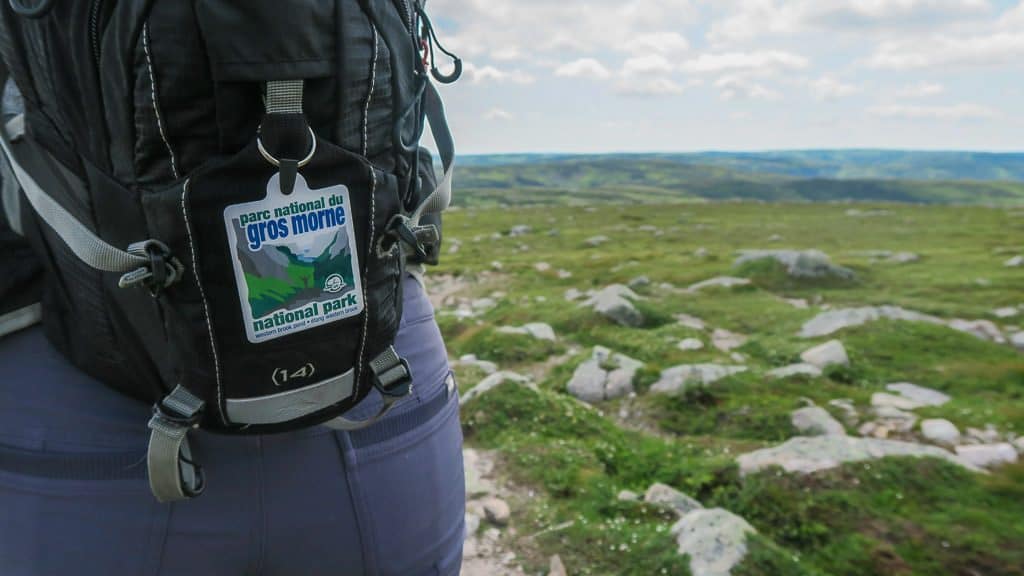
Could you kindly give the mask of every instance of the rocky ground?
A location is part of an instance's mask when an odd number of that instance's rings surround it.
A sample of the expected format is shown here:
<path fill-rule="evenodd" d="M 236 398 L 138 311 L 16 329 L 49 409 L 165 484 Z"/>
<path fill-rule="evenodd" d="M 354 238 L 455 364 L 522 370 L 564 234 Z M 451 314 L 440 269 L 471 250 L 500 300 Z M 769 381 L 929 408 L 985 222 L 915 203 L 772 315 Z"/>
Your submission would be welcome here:
<path fill-rule="evenodd" d="M 887 208 L 853 214 L 839 207 L 801 207 L 816 214 L 764 216 L 735 206 L 560 210 L 485 215 L 516 223 L 485 233 L 478 212 L 450 217 L 447 267 L 429 277 L 430 289 L 461 385 L 469 492 L 465 574 L 913 574 L 1024 574 L 1024 438 L 1017 434 L 1024 422 L 1024 278 L 1007 255 L 1021 249 L 1024 225 L 995 210 Z M 955 252 L 933 227 L 952 218 L 961 226 Z M 903 225 L 871 229 L 880 211 Z"/>

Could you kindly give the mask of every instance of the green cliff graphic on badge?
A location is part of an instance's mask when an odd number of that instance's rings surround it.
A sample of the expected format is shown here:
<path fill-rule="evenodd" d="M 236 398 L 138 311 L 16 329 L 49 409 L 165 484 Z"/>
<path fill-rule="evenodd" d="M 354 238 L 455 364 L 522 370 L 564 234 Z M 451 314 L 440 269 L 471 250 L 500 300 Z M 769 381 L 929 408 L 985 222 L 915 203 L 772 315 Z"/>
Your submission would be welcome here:
<path fill-rule="evenodd" d="M 259 201 L 226 207 L 224 216 L 247 337 L 251 343 L 259 343 L 361 314 L 364 306 L 348 188 L 342 185 L 311 191 L 304 177 L 298 175 L 293 194 L 286 196 L 280 193 L 279 175 L 274 175 L 268 183 L 266 197 Z"/>

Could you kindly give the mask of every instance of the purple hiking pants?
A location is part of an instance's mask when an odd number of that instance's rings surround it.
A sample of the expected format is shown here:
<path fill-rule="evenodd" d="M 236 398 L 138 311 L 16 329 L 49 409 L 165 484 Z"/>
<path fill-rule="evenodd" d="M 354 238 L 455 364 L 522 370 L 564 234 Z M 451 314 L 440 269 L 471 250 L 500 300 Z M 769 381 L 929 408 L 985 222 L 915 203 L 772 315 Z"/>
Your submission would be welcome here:
<path fill-rule="evenodd" d="M 207 491 L 194 501 L 159 505 L 149 492 L 145 463 L 150 407 L 121 396 L 76 370 L 48 344 L 38 327 L 0 339 L 0 560 L 0 576 L 103 576 L 380 575 L 385 576 L 456 575 L 460 570 L 464 524 L 464 484 L 457 393 L 449 389 L 447 355 L 429 302 L 416 280 L 405 279 L 405 311 L 395 348 L 409 361 L 414 377 L 414 396 L 400 403 L 385 420 L 361 432 L 345 433 L 318 427 L 286 434 L 239 438 L 197 433 L 190 443 L 206 473 Z M 375 393 L 350 414 L 356 418 L 374 413 L 380 398 Z"/>

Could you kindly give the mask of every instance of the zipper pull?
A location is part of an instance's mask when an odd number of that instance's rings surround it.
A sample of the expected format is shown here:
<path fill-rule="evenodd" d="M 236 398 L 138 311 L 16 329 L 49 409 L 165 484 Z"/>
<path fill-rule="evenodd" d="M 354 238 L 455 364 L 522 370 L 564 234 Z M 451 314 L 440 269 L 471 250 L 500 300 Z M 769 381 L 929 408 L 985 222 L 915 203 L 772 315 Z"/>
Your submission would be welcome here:
<path fill-rule="evenodd" d="M 423 24 L 423 32 L 421 40 L 426 43 L 426 48 L 424 56 L 424 64 L 429 55 L 429 62 L 431 75 L 440 83 L 445 84 L 451 84 L 458 80 L 461 76 L 463 72 L 463 64 L 461 59 L 443 46 L 438 39 L 436 33 L 430 20 L 422 6 L 417 1 L 416 6 L 416 11 L 422 20 Z M 434 49 L 436 47 L 443 53 L 453 60 L 454 68 L 453 72 L 447 75 L 440 72 L 437 67 Z"/>

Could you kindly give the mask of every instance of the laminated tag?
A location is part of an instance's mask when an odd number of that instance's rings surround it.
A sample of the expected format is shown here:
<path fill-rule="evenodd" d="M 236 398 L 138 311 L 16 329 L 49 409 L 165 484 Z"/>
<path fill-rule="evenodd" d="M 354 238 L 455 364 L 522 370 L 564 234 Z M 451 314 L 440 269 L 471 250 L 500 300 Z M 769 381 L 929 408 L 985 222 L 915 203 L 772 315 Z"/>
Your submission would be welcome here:
<path fill-rule="evenodd" d="M 266 197 L 260 201 L 228 206 L 223 213 L 247 338 L 251 343 L 261 343 L 362 314 L 364 303 L 349 191 L 343 184 L 312 191 L 301 174 L 297 175 L 293 192 L 288 195 L 281 194 L 279 173 L 268 181 Z"/>

